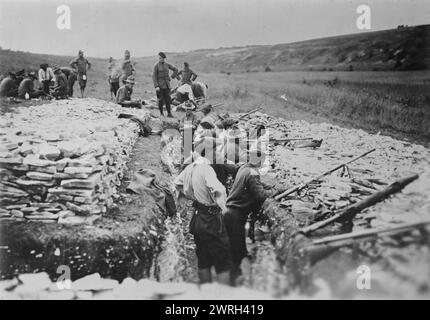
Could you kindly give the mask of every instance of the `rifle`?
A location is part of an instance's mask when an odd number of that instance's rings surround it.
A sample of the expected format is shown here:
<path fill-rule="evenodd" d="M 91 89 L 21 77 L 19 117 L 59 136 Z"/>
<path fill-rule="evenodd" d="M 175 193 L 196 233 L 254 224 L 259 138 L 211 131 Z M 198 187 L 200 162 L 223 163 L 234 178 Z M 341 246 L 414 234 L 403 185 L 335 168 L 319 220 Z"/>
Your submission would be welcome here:
<path fill-rule="evenodd" d="M 250 115 L 251 114 L 256 112 L 262 109 L 262 105 L 259 106 L 259 107 L 248 112 L 243 115 L 239 116 L 238 120 L 240 120 Z"/>
<path fill-rule="evenodd" d="M 329 218 L 325 220 L 317 222 L 301 229 L 300 232 L 306 235 L 331 223 L 341 219 L 345 220 L 346 219 L 351 220 L 358 213 L 367 208 L 375 204 L 384 200 L 391 195 L 401 191 L 407 185 L 416 180 L 420 176 L 414 175 L 396 181 L 383 190 L 377 192 L 373 194 L 367 198 L 360 201 L 350 206 Z"/>
<path fill-rule="evenodd" d="M 211 106 L 213 107 L 211 108 L 214 108 L 224 105 L 224 103 L 219 103 Z M 204 108 L 204 104 L 202 107 L 201 105 L 199 109 L 199 107 L 196 107 L 196 109 L 192 111 L 198 111 L 200 109 Z M 178 107 L 183 105 L 184 103 L 185 105 L 185 102 L 177 106 Z"/>
<path fill-rule="evenodd" d="M 302 249 L 310 259 L 311 266 L 312 265 L 331 254 L 338 249 L 345 246 L 350 245 L 355 241 L 362 241 L 372 237 L 376 237 L 384 235 L 396 234 L 408 231 L 412 229 L 419 228 L 419 229 L 423 228 L 430 223 L 430 218 L 419 222 L 401 224 L 393 227 L 382 229 L 376 229 L 376 228 L 332 236 L 328 236 L 323 238 L 312 241 L 310 245 L 303 248 Z"/>
<path fill-rule="evenodd" d="M 289 189 L 280 194 L 275 197 L 275 200 L 279 200 L 286 196 L 301 190 L 311 183 L 315 181 L 319 180 L 323 177 L 328 175 L 353 162 L 367 155 L 376 150 L 375 148 L 371 150 L 370 150 L 355 158 L 339 165 L 323 173 L 316 177 L 312 178 L 309 180 L 299 185 Z"/>
<path fill-rule="evenodd" d="M 375 236 L 378 236 L 382 234 L 398 233 L 410 230 L 411 229 L 423 227 L 428 224 L 430 224 L 430 218 L 422 221 L 410 223 L 405 223 L 397 225 L 398 226 L 383 229 L 379 229 L 375 228 L 349 233 L 330 236 L 315 240 L 312 243 L 312 245 L 324 245 L 340 241 L 353 240 Z"/>
<path fill-rule="evenodd" d="M 313 140 L 312 136 L 307 138 L 282 138 L 280 139 L 270 138 L 269 141 L 276 142 L 281 142 L 298 141 L 309 140 Z"/>

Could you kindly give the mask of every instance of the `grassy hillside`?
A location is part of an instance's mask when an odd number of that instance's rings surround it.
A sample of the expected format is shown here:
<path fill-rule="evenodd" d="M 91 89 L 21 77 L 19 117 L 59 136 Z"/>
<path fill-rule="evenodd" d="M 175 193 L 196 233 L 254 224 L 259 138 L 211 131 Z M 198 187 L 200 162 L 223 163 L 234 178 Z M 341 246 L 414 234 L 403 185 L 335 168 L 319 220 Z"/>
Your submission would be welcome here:
<path fill-rule="evenodd" d="M 339 71 L 358 70 L 376 71 L 389 70 L 424 70 L 430 68 L 430 25 L 420 26 L 332 37 L 285 44 L 214 49 L 210 50 L 198 50 L 185 53 L 175 53 L 169 54 L 169 60 L 180 65 L 184 61 L 189 61 L 195 69 L 205 72 L 244 72 L 263 71 L 267 68 L 274 71 L 297 70 L 305 71 L 319 70 L 328 71 L 335 70 Z M 149 67 L 156 57 L 138 59 L 142 64 Z"/>
<path fill-rule="evenodd" d="M 418 26 L 324 38 L 286 44 L 196 50 L 182 53 L 168 53 L 168 60 L 180 67 L 184 61 L 189 61 L 198 72 L 213 73 L 270 71 L 343 71 L 358 70 L 371 71 L 402 70 L 426 70 L 430 68 L 430 25 Z M 13 70 L 24 68 L 38 69 L 39 64 L 46 61 L 52 64 L 66 65 L 73 57 L 35 54 L 0 49 L 0 74 Z M 153 65 L 157 60 L 157 56 L 149 57 L 135 58 L 143 72 L 150 73 Z M 100 68 L 105 68 L 106 60 L 92 58 L 91 61 Z"/>
<path fill-rule="evenodd" d="M 62 56 L 43 54 L 37 54 L 20 51 L 5 50 L 0 48 L 0 74 L 5 74 L 10 71 L 16 71 L 21 69 L 25 69 L 27 71 L 35 71 L 39 70 L 39 65 L 46 62 L 51 66 L 56 64 L 62 66 L 69 65 L 70 61 L 75 57 L 69 56 Z M 102 59 L 93 59 L 93 58 L 89 61 L 94 64 L 95 69 L 104 68 L 107 63 Z"/>

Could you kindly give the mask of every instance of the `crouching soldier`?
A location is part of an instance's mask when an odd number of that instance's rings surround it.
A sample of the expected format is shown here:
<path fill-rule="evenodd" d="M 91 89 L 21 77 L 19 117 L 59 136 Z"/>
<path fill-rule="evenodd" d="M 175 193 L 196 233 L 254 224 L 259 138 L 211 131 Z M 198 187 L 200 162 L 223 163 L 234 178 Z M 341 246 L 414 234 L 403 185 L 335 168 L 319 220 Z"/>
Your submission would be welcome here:
<path fill-rule="evenodd" d="M 3 79 L 0 84 L 0 97 L 16 97 L 18 93 L 17 78 L 15 73 L 9 72 L 8 76 Z"/>
<path fill-rule="evenodd" d="M 249 151 L 249 159 L 247 163 L 241 166 L 237 172 L 234 182 L 227 200 L 227 212 L 225 216 L 225 221 L 229 239 L 233 266 L 231 272 L 231 279 L 233 286 L 236 280 L 241 274 L 240 266 L 242 259 L 248 255 L 246 244 L 245 224 L 251 212 L 258 213 L 266 198 L 271 197 L 277 194 L 278 190 L 265 190 L 260 180 L 260 175 L 258 170 L 265 161 L 265 155 L 259 148 L 254 148 Z"/>
<path fill-rule="evenodd" d="M 35 90 L 34 87 L 34 82 L 37 78 L 37 76 L 34 72 L 30 72 L 27 76 L 20 84 L 18 88 L 18 97 L 22 99 L 29 99 L 41 97 L 46 95 L 44 91 L 42 90 Z"/>
<path fill-rule="evenodd" d="M 217 178 L 215 172 L 211 166 L 214 154 L 213 139 L 203 139 L 201 143 L 196 145 L 196 149 L 201 151 L 193 154 L 197 156 L 192 164 L 187 166 L 175 180 L 174 182 L 178 191 L 187 198 L 194 200 L 193 204 L 195 211 L 191 219 L 190 226 L 190 233 L 194 235 L 194 239 L 196 247 L 196 253 L 198 261 L 198 274 L 201 283 L 212 282 L 211 271 L 211 267 L 214 266 L 218 277 L 218 282 L 229 285 L 230 279 L 231 259 L 230 254 L 229 241 L 224 222 L 224 215 L 227 209 L 225 205 L 226 197 L 226 192 L 225 188 Z"/>
<path fill-rule="evenodd" d="M 135 83 L 134 78 L 135 77 L 129 76 L 125 81 L 126 84 L 119 88 L 117 92 L 116 99 L 116 103 L 120 104 L 123 107 L 140 108 L 138 109 L 142 108 L 142 102 L 139 100 L 131 100 L 131 96 L 133 91 L 133 87 Z"/>
<path fill-rule="evenodd" d="M 55 76 L 55 86 L 53 87 L 51 95 L 57 99 L 67 99 L 69 90 L 68 87 L 68 81 L 66 76 L 59 67 L 54 67 L 53 71 Z"/>

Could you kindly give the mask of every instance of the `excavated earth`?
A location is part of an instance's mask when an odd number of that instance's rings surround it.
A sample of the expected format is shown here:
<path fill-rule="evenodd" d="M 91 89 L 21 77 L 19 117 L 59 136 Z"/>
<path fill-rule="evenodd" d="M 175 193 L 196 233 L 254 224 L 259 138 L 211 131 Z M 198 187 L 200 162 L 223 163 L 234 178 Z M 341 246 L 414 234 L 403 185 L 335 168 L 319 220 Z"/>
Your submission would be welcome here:
<path fill-rule="evenodd" d="M 242 285 L 234 289 L 217 285 L 197 286 L 196 260 L 192 236 L 188 232 L 191 202 L 177 203 L 177 216 L 167 217 L 151 197 L 126 193 L 126 188 L 134 172 L 142 168 L 154 170 L 160 179 L 171 182 L 180 170 L 181 137 L 176 129 L 165 129 L 161 136 L 141 137 L 137 139 L 119 190 L 120 195 L 113 206 L 92 225 L 68 226 L 47 223 L 5 221 L 1 223 L 1 279 L 13 279 L 0 282 L 3 298 L 26 298 L 24 273 L 48 272 L 50 280 L 41 277 L 40 293 L 29 296 L 41 298 L 177 298 L 181 299 L 278 298 L 288 299 L 319 298 L 351 299 L 368 298 L 430 298 L 430 241 L 428 235 L 429 227 L 395 236 L 384 236 L 342 247 L 315 264 L 311 264 L 294 250 L 295 243 L 290 242 L 291 232 L 327 216 L 328 212 L 348 206 L 402 177 L 412 174 L 420 174 L 419 178 L 400 193 L 362 212 L 354 219 L 351 231 L 394 226 L 399 223 L 419 221 L 430 218 L 430 150 L 422 146 L 380 135 L 371 135 L 361 130 L 347 129 L 325 123 L 311 124 L 304 121 L 290 122 L 258 112 L 239 123 L 242 129 L 251 129 L 254 125 L 263 123 L 269 130 L 269 136 L 298 138 L 311 137 L 324 140 L 319 148 L 302 148 L 300 144 L 268 145 L 268 159 L 261 171 L 264 184 L 287 188 L 303 182 L 372 148 L 376 151 L 348 166 L 348 171 L 340 170 L 322 179 L 299 194 L 289 196 L 280 202 L 268 201 L 264 208 L 272 226 L 257 225 L 255 243 L 247 239 L 251 259 L 244 259 L 242 266 L 244 277 Z M 64 264 L 72 267 L 73 293 L 60 295 L 48 285 L 58 278 L 57 267 Z M 371 271 L 371 288 L 363 289 L 357 285 L 362 265 Z M 345 232 L 338 223 L 314 234 L 307 242 L 325 236 Z M 163 127 L 175 127 L 175 119 Z M 116 279 L 112 283 L 103 278 Z"/>

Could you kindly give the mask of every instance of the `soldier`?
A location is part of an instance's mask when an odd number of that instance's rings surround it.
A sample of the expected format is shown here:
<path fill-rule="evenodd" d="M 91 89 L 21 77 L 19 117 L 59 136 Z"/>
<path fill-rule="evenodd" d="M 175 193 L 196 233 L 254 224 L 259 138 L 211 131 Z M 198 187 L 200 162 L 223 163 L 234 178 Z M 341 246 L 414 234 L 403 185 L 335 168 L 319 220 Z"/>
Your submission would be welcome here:
<path fill-rule="evenodd" d="M 44 96 L 45 94 L 43 90 L 35 90 L 34 87 L 34 82 L 37 78 L 36 74 L 34 72 L 30 72 L 27 76 L 20 84 L 18 88 L 18 97 L 22 99 L 26 99 L 37 98 L 41 96 Z"/>
<path fill-rule="evenodd" d="M 16 80 L 16 76 L 13 72 L 9 72 L 8 76 L 1 81 L 0 86 L 0 97 L 16 97 L 18 93 L 17 85 Z"/>
<path fill-rule="evenodd" d="M 84 57 L 84 54 L 82 50 L 79 50 L 78 55 L 78 57 L 72 61 L 71 61 L 70 65 L 77 73 L 78 82 L 80 87 L 81 96 L 82 98 L 84 97 L 84 93 L 87 81 L 87 69 L 89 70 L 91 69 L 91 65 L 89 61 Z"/>
<path fill-rule="evenodd" d="M 133 87 L 135 83 L 134 77 L 132 76 L 131 76 L 126 79 L 126 84 L 121 87 L 118 91 L 116 97 L 116 103 L 120 104 L 123 107 L 142 108 L 142 102 L 139 100 L 132 100 L 131 97 L 133 91 Z"/>
<path fill-rule="evenodd" d="M 183 68 L 180 72 L 179 70 L 178 76 L 180 76 L 181 80 L 181 84 L 187 84 L 191 85 L 193 81 L 195 81 L 197 77 L 197 75 L 194 71 L 189 68 L 189 66 L 188 62 L 184 62 L 184 70 Z"/>
<path fill-rule="evenodd" d="M 130 59 L 131 55 L 129 50 L 125 50 L 124 54 L 124 58 L 122 62 L 121 63 L 121 69 L 122 73 L 119 80 L 120 85 L 125 84 L 127 79 L 129 76 L 133 76 L 135 75 L 135 71 L 134 64 Z"/>
<path fill-rule="evenodd" d="M 60 67 L 61 70 L 65 75 L 67 79 L 68 83 L 68 96 L 71 97 L 73 96 L 73 88 L 75 83 L 77 79 L 77 73 L 73 68 L 67 67 Z"/>
<path fill-rule="evenodd" d="M 107 69 L 108 82 L 110 86 L 110 89 L 111 99 L 115 99 L 118 90 L 120 86 L 120 79 L 122 75 L 122 71 L 120 67 L 115 62 L 112 57 L 110 57 Z"/>
<path fill-rule="evenodd" d="M 59 67 L 54 67 L 53 71 L 55 76 L 55 85 L 52 91 L 51 95 L 57 99 L 67 99 L 69 90 L 68 89 L 68 82 L 67 78 L 64 73 L 63 73 Z"/>
<path fill-rule="evenodd" d="M 163 52 L 159 52 L 159 62 L 154 66 L 153 73 L 153 81 L 155 89 L 157 94 L 160 116 L 164 116 L 163 107 L 165 104 L 169 118 L 174 116 L 171 113 L 171 90 L 170 81 L 169 70 L 173 70 L 172 78 L 176 78 L 178 71 L 176 67 L 166 62 L 165 63 L 166 56 Z"/>
<path fill-rule="evenodd" d="M 237 172 L 231 191 L 227 199 L 227 212 L 225 216 L 225 220 L 227 231 L 229 238 L 233 266 L 231 272 L 231 276 L 232 284 L 234 284 L 236 279 L 241 275 L 240 265 L 243 258 L 247 256 L 245 225 L 249 215 L 252 212 L 256 214 L 260 211 L 260 209 L 266 198 L 271 197 L 278 193 L 278 190 L 265 190 L 260 180 L 260 175 L 258 170 L 265 161 L 265 155 L 257 146 L 249 151 L 249 159 L 247 163 L 241 166 Z"/>
<path fill-rule="evenodd" d="M 195 210 L 190 223 L 190 233 L 194 235 L 194 239 L 196 247 L 196 253 L 198 261 L 198 274 L 201 283 L 212 282 L 211 267 L 215 267 L 215 270 L 218 276 L 218 282 L 225 284 L 229 284 L 231 261 L 228 235 L 227 235 L 223 217 L 226 211 L 225 203 L 226 193 L 225 188 L 217 178 L 215 172 L 211 166 L 213 162 L 213 139 L 203 139 L 199 145 L 196 145 L 196 150 L 200 150 L 194 162 L 187 166 L 175 180 L 174 183 L 179 193 L 189 199 L 193 200 L 193 206 Z"/>
<path fill-rule="evenodd" d="M 47 63 L 40 64 L 40 68 L 38 74 L 39 78 L 39 82 L 41 85 L 45 94 L 49 95 L 49 88 L 51 84 L 52 81 L 54 81 L 55 77 L 53 70 L 49 67 Z"/>

